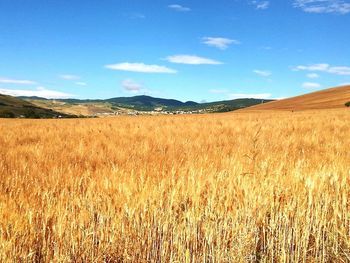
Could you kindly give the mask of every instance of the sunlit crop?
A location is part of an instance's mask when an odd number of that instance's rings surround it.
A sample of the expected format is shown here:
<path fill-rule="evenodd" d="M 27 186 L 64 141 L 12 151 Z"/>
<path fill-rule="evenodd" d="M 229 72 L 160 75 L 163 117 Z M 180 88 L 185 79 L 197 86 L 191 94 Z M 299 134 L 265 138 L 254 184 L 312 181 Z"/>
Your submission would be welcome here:
<path fill-rule="evenodd" d="M 122 117 L 99 119 L 40 120 L 0 120 L 0 262 L 250 262 L 350 262 L 350 111 L 344 109 L 309 112 L 234 113 L 211 115 Z"/>

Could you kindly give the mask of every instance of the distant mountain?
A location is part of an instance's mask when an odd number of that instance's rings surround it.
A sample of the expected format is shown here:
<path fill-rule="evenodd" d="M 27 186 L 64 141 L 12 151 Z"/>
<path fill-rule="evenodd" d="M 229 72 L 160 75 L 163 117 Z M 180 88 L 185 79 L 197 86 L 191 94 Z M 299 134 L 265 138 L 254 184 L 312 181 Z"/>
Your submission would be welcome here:
<path fill-rule="evenodd" d="M 138 109 L 143 108 L 146 110 L 150 110 L 150 108 L 161 107 L 180 107 L 195 106 L 199 104 L 193 101 L 183 102 L 173 99 L 169 99 L 157 98 L 149 96 L 143 95 L 139 96 L 127 97 L 117 97 L 103 100 L 101 99 L 55 99 L 57 101 L 74 104 L 89 103 L 100 103 L 107 102 L 115 105 L 124 106 L 128 108 L 133 108 Z M 49 99 L 38 97 L 32 96 L 34 97 L 27 97 L 21 96 L 23 97 L 17 97 L 28 101 L 33 100 L 43 100 L 47 101 L 51 99 Z"/>
<path fill-rule="evenodd" d="M 158 107 L 175 108 L 198 106 L 198 103 L 192 101 L 184 102 L 172 99 L 168 99 L 156 98 L 149 96 L 141 95 L 143 96 L 125 97 L 113 98 L 105 100 L 105 101 L 118 106 L 130 108 L 130 107 L 134 108 L 138 110 L 153 110 Z"/>
<path fill-rule="evenodd" d="M 350 86 L 340 86 L 342 87 L 337 87 L 314 92 L 294 97 L 272 102 L 262 105 L 258 105 L 244 109 L 245 111 L 252 110 L 296 110 L 294 111 L 303 110 L 314 110 L 325 109 L 342 108 L 346 107 L 346 103 L 350 100 Z"/>
<path fill-rule="evenodd" d="M 80 106 L 79 112 L 82 112 L 82 107 L 85 107 L 86 116 L 97 110 L 99 114 L 104 112 L 109 113 L 115 110 L 126 109 L 140 111 L 152 111 L 156 110 L 171 111 L 192 111 L 215 112 L 223 112 L 235 110 L 247 107 L 254 105 L 271 101 L 272 100 L 252 99 L 249 98 L 245 99 L 239 99 L 205 103 L 199 103 L 191 101 L 183 102 L 178 100 L 170 99 L 158 98 L 142 95 L 143 96 L 123 97 L 119 97 L 102 100 L 100 99 L 95 100 L 91 99 L 80 100 L 78 99 L 58 99 L 52 100 L 36 97 L 19 97 L 40 106 L 55 109 L 58 111 L 69 112 L 69 108 Z"/>
<path fill-rule="evenodd" d="M 69 115 L 51 110 L 51 109 L 42 108 L 22 99 L 6 95 L 0 95 L 0 118 L 47 118 L 70 117 L 75 117 L 70 115 Z"/>
<path fill-rule="evenodd" d="M 262 104 L 273 101 L 271 100 L 260 99 L 248 98 L 241 98 L 243 99 L 238 99 L 221 101 L 206 103 L 202 103 L 192 107 L 192 108 L 197 109 L 207 110 L 209 112 L 227 112 L 236 110 L 248 107 L 255 105 Z"/>

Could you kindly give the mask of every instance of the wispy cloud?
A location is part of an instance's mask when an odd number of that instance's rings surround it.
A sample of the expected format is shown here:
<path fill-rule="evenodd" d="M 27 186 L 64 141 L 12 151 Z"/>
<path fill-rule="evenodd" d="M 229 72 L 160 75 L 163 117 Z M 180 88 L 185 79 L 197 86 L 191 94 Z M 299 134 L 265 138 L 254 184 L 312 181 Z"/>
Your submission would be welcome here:
<path fill-rule="evenodd" d="M 80 86 L 87 86 L 87 83 L 82 81 L 78 81 L 82 78 L 80 76 L 68 74 L 63 74 L 65 75 L 60 75 L 59 77 L 64 80 L 71 81 L 73 82 L 74 80 L 74 84 Z"/>
<path fill-rule="evenodd" d="M 346 14 L 350 12 L 350 2 L 342 0 L 295 0 L 294 3 L 294 7 L 299 8 L 301 8 L 304 12 L 313 13 L 331 13 Z"/>
<path fill-rule="evenodd" d="M 253 70 L 253 72 L 260 76 L 264 77 L 268 77 L 272 75 L 273 74 L 269 71 L 263 70 Z"/>
<path fill-rule="evenodd" d="M 256 9 L 260 10 L 264 10 L 269 8 L 270 2 L 268 1 L 260 1 L 256 0 L 258 1 L 254 1 L 250 2 L 256 7 Z"/>
<path fill-rule="evenodd" d="M 10 89 L 0 88 L 0 93 L 2 94 L 14 96 L 34 96 L 46 98 L 50 99 L 67 98 L 73 97 L 73 95 L 71 94 L 66 93 L 58 91 L 47 89 L 44 87 L 38 87 L 34 90 L 26 90 L 14 89 Z"/>
<path fill-rule="evenodd" d="M 248 98 L 263 99 L 267 99 L 271 98 L 272 94 L 268 93 L 256 93 L 258 94 L 252 93 L 254 94 L 246 93 L 233 93 L 229 94 L 229 96 L 230 99 Z"/>
<path fill-rule="evenodd" d="M 247 98 L 260 99 L 276 99 L 274 100 L 280 99 L 284 99 L 282 98 L 272 98 L 272 94 L 270 93 L 232 93 L 229 91 L 225 89 L 212 89 L 208 92 L 215 94 L 226 94 L 230 100 Z"/>
<path fill-rule="evenodd" d="M 314 79 L 319 78 L 319 75 L 315 73 L 310 73 L 306 75 L 308 78 Z"/>
<path fill-rule="evenodd" d="M 304 65 L 300 65 L 293 68 L 294 71 L 313 71 L 326 72 L 331 74 L 342 75 L 350 75 L 350 67 L 344 66 L 332 66 L 328 64 L 324 63 L 322 64 L 315 64 L 306 66 Z"/>
<path fill-rule="evenodd" d="M 306 66 L 302 65 L 297 66 L 293 69 L 296 71 L 302 70 L 313 71 L 327 71 L 329 67 L 329 64 L 313 64 L 311 65 Z"/>
<path fill-rule="evenodd" d="M 133 13 L 129 14 L 129 17 L 132 19 L 145 19 L 146 17 L 144 14 L 140 13 Z"/>
<path fill-rule="evenodd" d="M 145 73 L 168 73 L 172 74 L 177 73 L 177 71 L 173 69 L 164 66 L 154 65 L 149 65 L 142 63 L 131 63 L 125 62 L 123 63 L 107 65 L 104 67 L 106 68 L 114 70 L 127 71 Z"/>
<path fill-rule="evenodd" d="M 136 93 L 140 91 L 143 87 L 142 85 L 131 79 L 125 79 L 127 80 L 123 80 L 121 86 L 122 84 L 123 89 L 130 92 Z"/>
<path fill-rule="evenodd" d="M 321 87 L 322 86 L 318 83 L 308 82 L 304 82 L 302 85 L 303 88 L 312 89 L 317 89 Z"/>
<path fill-rule="evenodd" d="M 33 85 L 38 84 L 34 81 L 28 80 L 21 80 L 9 78 L 4 78 L 0 77 L 0 83 L 5 84 L 9 84 L 26 85 Z"/>
<path fill-rule="evenodd" d="M 60 75 L 59 77 L 64 80 L 72 80 L 72 81 L 76 80 L 80 80 L 81 78 L 80 76 L 67 74 L 62 74 L 64 75 Z"/>
<path fill-rule="evenodd" d="M 168 8 L 172 9 L 176 11 L 183 12 L 188 12 L 192 10 L 188 7 L 183 6 L 178 4 L 170 4 L 172 5 L 168 5 Z"/>
<path fill-rule="evenodd" d="M 209 92 L 215 94 L 223 94 L 228 93 L 228 90 L 222 89 L 210 89 Z"/>
<path fill-rule="evenodd" d="M 85 82 L 75 82 L 76 85 L 81 86 L 87 86 L 87 83 Z"/>
<path fill-rule="evenodd" d="M 350 67 L 340 66 L 336 67 L 330 67 L 328 70 L 329 73 L 340 75 L 350 75 Z"/>
<path fill-rule="evenodd" d="M 172 63 L 182 64 L 199 65 L 203 64 L 216 65 L 223 64 L 222 62 L 207 58 L 201 57 L 194 55 L 172 55 L 174 56 L 169 56 L 165 59 L 168 61 Z"/>
<path fill-rule="evenodd" d="M 260 48 L 260 49 L 265 50 L 272 50 L 272 47 L 268 46 L 263 46 L 261 47 Z"/>
<path fill-rule="evenodd" d="M 205 37 L 203 38 L 202 39 L 203 43 L 209 46 L 215 47 L 223 50 L 228 48 L 229 45 L 233 44 L 237 45 L 241 43 L 237 40 L 225 38 L 219 37 Z"/>
<path fill-rule="evenodd" d="M 125 92 L 135 94 L 133 95 L 139 94 L 155 96 L 159 95 L 161 92 L 157 90 L 151 90 L 144 86 L 143 84 L 136 81 L 132 79 L 126 79 L 122 81 L 121 84 L 122 87 Z"/>

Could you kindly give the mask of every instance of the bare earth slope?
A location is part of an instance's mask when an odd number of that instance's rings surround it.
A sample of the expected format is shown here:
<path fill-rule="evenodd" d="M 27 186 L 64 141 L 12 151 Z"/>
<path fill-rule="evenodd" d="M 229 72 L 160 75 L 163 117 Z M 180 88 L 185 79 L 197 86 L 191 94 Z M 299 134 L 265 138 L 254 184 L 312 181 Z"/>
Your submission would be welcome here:
<path fill-rule="evenodd" d="M 299 96 L 281 100 L 277 101 L 270 102 L 265 104 L 261 104 L 244 109 L 241 111 L 258 110 L 308 110 L 325 109 L 344 108 L 346 102 L 350 101 L 350 86 L 343 86 L 319 91 Z"/>

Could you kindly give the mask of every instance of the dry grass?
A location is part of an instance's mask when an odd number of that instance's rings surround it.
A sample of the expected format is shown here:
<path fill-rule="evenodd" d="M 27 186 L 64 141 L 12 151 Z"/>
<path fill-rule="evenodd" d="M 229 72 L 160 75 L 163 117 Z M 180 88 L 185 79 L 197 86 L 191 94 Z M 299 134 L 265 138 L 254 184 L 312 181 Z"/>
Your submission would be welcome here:
<path fill-rule="evenodd" d="M 265 104 L 261 104 L 244 109 L 241 111 L 252 110 L 293 110 L 297 111 L 302 110 L 328 109 L 341 108 L 345 108 L 345 103 L 350 101 L 350 85 L 344 86 L 322 90 L 295 97 L 289 98 L 282 100 L 271 102 Z"/>
<path fill-rule="evenodd" d="M 291 113 L 286 112 L 250 113 L 192 116 L 123 117 L 103 119 L 54 120 L 0 120 L 0 262 L 248 262 L 350 262 L 350 184 L 349 151 L 350 110 L 335 110 L 330 111 Z"/>

